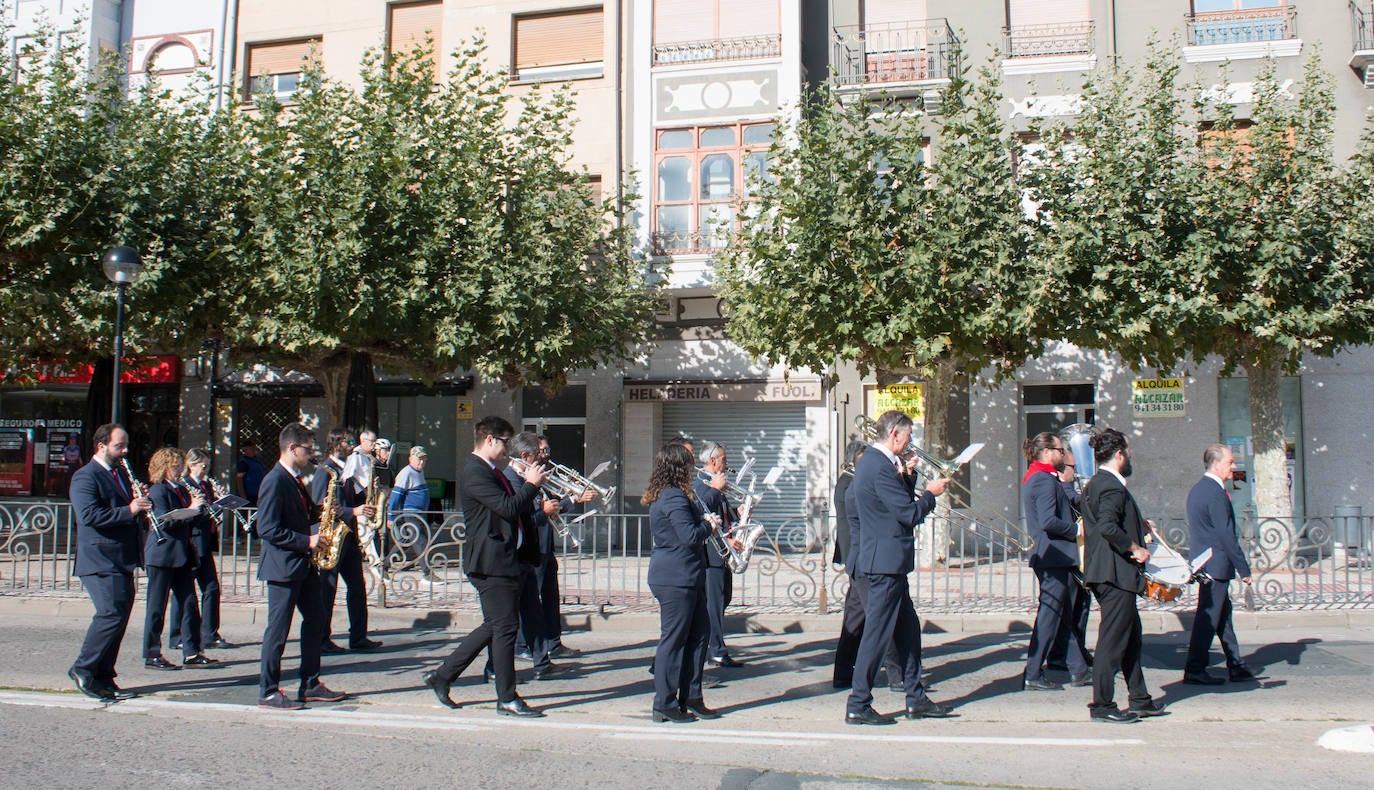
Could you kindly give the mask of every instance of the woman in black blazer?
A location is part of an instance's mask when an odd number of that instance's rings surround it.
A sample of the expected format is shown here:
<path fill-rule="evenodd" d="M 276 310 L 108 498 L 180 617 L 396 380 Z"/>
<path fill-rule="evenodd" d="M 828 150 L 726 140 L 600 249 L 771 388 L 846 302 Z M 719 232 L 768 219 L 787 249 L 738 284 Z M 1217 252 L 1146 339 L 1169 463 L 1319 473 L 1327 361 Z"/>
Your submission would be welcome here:
<path fill-rule="evenodd" d="M 721 715 L 705 705 L 701 691 L 709 628 L 705 594 L 706 540 L 712 529 L 703 519 L 703 510 L 693 495 L 694 460 L 691 451 L 680 444 L 667 444 L 657 453 L 649 484 L 640 501 L 649 507 L 653 546 L 647 581 L 660 607 L 661 635 L 655 658 L 655 692 L 652 713 L 655 722 L 687 723 L 701 718 L 714 719 Z"/>
<path fill-rule="evenodd" d="M 146 667 L 167 670 L 182 668 L 165 660 L 161 651 L 162 635 L 169 592 L 176 598 L 182 618 L 181 630 L 185 666 L 206 666 L 218 663 L 201 653 L 201 618 L 195 595 L 195 576 L 198 559 L 191 541 L 191 530 L 196 517 L 174 520 L 165 517 L 178 509 L 204 507 L 204 495 L 199 492 L 190 492 L 178 483 L 185 471 L 183 452 L 174 448 L 162 448 L 155 453 L 149 463 L 149 475 L 152 485 L 148 493 L 153 512 L 161 521 L 160 531 L 150 530 L 145 543 L 144 555 L 148 584 L 146 607 L 144 654 Z"/>

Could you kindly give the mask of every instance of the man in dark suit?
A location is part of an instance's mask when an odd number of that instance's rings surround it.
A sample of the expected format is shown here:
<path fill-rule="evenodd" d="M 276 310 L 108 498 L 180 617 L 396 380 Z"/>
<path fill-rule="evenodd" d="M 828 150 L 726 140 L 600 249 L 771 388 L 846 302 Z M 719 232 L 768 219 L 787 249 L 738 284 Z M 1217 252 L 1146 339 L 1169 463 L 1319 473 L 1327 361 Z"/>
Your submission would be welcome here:
<path fill-rule="evenodd" d="M 1058 635 L 1067 631 L 1068 647 L 1066 653 L 1072 686 L 1090 685 L 1091 677 L 1076 627 L 1075 615 L 1079 610 L 1079 598 L 1086 595 L 1074 577 L 1078 563 L 1077 538 L 1078 526 L 1073 512 L 1071 490 L 1065 479 L 1065 449 L 1059 436 L 1051 432 L 1043 432 L 1024 441 L 1023 451 L 1029 465 L 1022 481 L 1022 502 L 1029 534 L 1033 541 L 1029 562 L 1039 581 L 1039 605 L 1029 645 L 1023 684 L 1024 690 L 1058 690 L 1062 685 L 1043 676 L 1043 667 Z"/>
<path fill-rule="evenodd" d="M 358 541 L 357 516 L 373 517 L 376 508 L 366 503 L 366 491 L 354 477 L 345 475 L 345 465 L 357 445 L 355 435 L 347 429 L 335 428 L 326 437 L 328 455 L 323 465 L 334 471 L 337 477 L 340 520 L 348 525 L 337 567 L 320 572 L 322 595 L 323 626 L 322 653 L 339 654 L 345 650 L 332 641 L 332 620 L 340 578 L 345 582 L 347 589 L 345 601 L 349 620 L 349 649 L 364 652 L 378 649 L 382 643 L 367 636 L 368 610 L 362 551 Z M 331 479 L 322 467 L 312 480 L 312 499 L 317 506 L 322 503 Z M 371 474 L 371 459 L 365 459 L 367 470 Z"/>
<path fill-rule="evenodd" d="M 542 490 L 531 502 L 521 509 L 519 516 L 525 524 L 532 525 L 533 547 L 526 545 L 518 553 L 520 560 L 520 628 L 517 634 L 517 652 L 522 641 L 533 665 L 533 679 L 539 681 L 551 679 L 562 672 L 562 667 L 552 664 L 550 651 L 552 644 L 547 637 L 548 629 L 539 583 L 539 567 L 553 551 L 552 529 L 548 522 L 548 513 L 557 514 L 561 508 L 558 501 L 548 498 Z M 532 432 L 522 432 L 513 436 L 508 445 L 508 454 L 521 462 L 508 464 L 503 473 L 513 489 L 524 484 L 520 472 L 523 467 L 540 464 L 540 436 Z M 489 651 L 488 672 L 492 666 Z"/>
<path fill-rule="evenodd" d="M 561 638 L 562 630 L 561 597 L 558 574 L 559 569 L 558 556 L 552 519 L 561 518 L 575 507 L 589 502 L 597 496 L 597 491 L 589 488 L 576 497 L 567 496 L 556 502 L 549 498 L 542 497 L 537 502 L 535 513 L 535 522 L 540 534 L 541 560 L 536 571 L 540 601 L 544 617 L 545 637 L 549 644 L 549 654 L 551 658 L 575 658 L 581 656 L 581 651 L 563 645 Z M 551 459 L 551 450 L 547 437 L 540 435 L 538 460 L 542 463 L 548 463 Z"/>
<path fill-rule="evenodd" d="M 1083 497 L 1085 544 L 1084 579 L 1098 601 L 1101 619 L 1093 668 L 1094 692 L 1089 715 L 1095 721 L 1129 723 L 1145 716 L 1166 715 L 1165 706 L 1152 700 L 1141 669 L 1142 627 L 1137 607 L 1137 597 L 1144 589 L 1143 566 L 1150 556 L 1144 545 L 1146 524 L 1124 481 L 1132 474 L 1129 444 L 1122 432 L 1108 428 L 1090 439 L 1098 470 L 1088 484 Z M 1129 690 L 1130 710 L 1120 711 L 1113 702 L 1116 673 L 1123 673 Z"/>
<path fill-rule="evenodd" d="M 467 534 L 464 568 L 479 597 L 483 620 L 436 669 L 424 673 L 423 679 L 443 705 L 450 708 L 460 707 L 449 697 L 450 685 L 484 649 L 490 647 L 498 698 L 497 713 L 523 717 L 541 717 L 544 713 L 527 705 L 515 692 L 514 648 L 519 619 L 522 557 L 536 563 L 538 549 L 532 525 L 521 515 L 538 494 L 547 474 L 541 465 L 526 467 L 521 473 L 523 483 L 517 490 L 497 466 L 507 459 L 507 445 L 515 431 L 509 422 L 493 415 L 476 422 L 474 450 L 460 477 L 460 498 Z"/>
<path fill-rule="evenodd" d="M 1233 682 L 1253 681 L 1257 678 L 1244 664 L 1232 622 L 1232 604 L 1228 592 L 1229 581 L 1239 576 L 1244 584 L 1251 584 L 1251 571 L 1237 538 L 1235 517 L 1228 489 L 1235 466 L 1232 451 L 1224 445 L 1215 444 L 1208 447 L 1203 454 L 1205 475 L 1191 490 L 1185 503 L 1190 532 L 1190 559 L 1195 561 L 1209 547 L 1213 553 L 1203 569 L 1209 578 L 1199 582 L 1197 604 L 1183 677 L 1184 684 L 1215 685 L 1224 681 L 1207 673 L 1210 648 L 1214 638 L 1219 638 L 1228 670 L 1228 677 Z"/>
<path fill-rule="evenodd" d="M 894 641 L 902 667 L 907 719 L 946 717 L 950 710 L 928 698 L 920 679 L 919 623 L 910 598 L 908 574 L 914 569 L 915 529 L 936 506 L 936 497 L 943 493 L 949 481 L 945 478 L 932 480 L 918 498 L 914 493 L 913 482 L 899 456 L 909 444 L 913 426 L 911 418 L 895 409 L 882 414 L 877 421 L 877 439 L 859 461 L 847 497 L 853 497 L 849 520 L 858 522 L 858 547 L 853 559 L 853 571 L 868 583 L 868 596 L 864 629 L 854 667 L 852 688 L 845 707 L 847 724 L 892 724 L 895 720 L 872 709 L 872 686 L 888 644 Z"/>
<path fill-rule="evenodd" d="M 134 569 L 141 565 L 140 536 L 142 515 L 151 509 L 151 501 L 145 497 L 134 497 L 130 480 L 121 466 L 128 449 L 129 435 L 121 425 L 108 424 L 97 427 L 93 437 L 95 451 L 92 460 L 73 474 L 70 487 L 70 498 L 77 527 L 77 552 L 75 570 L 92 601 L 95 611 L 78 656 L 68 673 L 82 694 L 107 702 L 134 696 L 117 687 L 115 665 L 133 606 L 135 591 L 133 577 Z"/>
<path fill-rule="evenodd" d="M 724 642 L 725 611 L 733 598 L 733 574 L 717 542 L 728 538 L 712 536 L 707 542 L 705 587 L 709 627 L 707 660 L 720 667 L 737 667 L 745 665 L 731 656 Z M 728 483 L 726 473 L 728 469 L 727 451 L 723 444 L 708 441 L 704 443 L 698 459 L 709 479 L 699 473 L 693 480 L 693 492 L 706 513 L 713 513 L 721 519 L 721 532 L 726 534 L 738 520 L 738 515 L 722 493 Z"/>
<path fill-rule="evenodd" d="M 259 707 L 277 710 L 294 710 L 311 701 L 340 701 L 348 695 L 327 688 L 320 679 L 320 647 L 324 632 L 320 575 L 311 562 L 311 554 L 320 540 L 308 493 L 300 475 L 316 452 L 313 432 L 297 422 L 282 429 L 279 439 L 280 459 L 262 480 L 256 521 L 262 547 L 257 577 L 266 583 L 268 595 L 268 615 L 261 648 Z M 291 629 L 293 610 L 299 610 L 302 617 L 300 636 L 301 663 L 299 693 L 294 701 L 280 692 L 281 658 Z M 316 475 L 327 476 L 321 469 Z"/>

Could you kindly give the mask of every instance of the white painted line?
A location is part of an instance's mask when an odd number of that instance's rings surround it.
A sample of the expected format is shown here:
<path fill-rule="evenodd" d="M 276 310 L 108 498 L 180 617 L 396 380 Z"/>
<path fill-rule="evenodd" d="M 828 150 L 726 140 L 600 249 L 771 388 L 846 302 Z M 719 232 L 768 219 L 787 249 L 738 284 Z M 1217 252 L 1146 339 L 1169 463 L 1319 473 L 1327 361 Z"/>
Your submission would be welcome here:
<path fill-rule="evenodd" d="M 730 736 L 667 731 L 663 732 L 626 732 L 611 732 L 605 736 L 616 739 L 637 740 L 675 741 L 766 745 L 791 747 L 804 746 L 818 747 L 824 745 L 829 741 Z"/>

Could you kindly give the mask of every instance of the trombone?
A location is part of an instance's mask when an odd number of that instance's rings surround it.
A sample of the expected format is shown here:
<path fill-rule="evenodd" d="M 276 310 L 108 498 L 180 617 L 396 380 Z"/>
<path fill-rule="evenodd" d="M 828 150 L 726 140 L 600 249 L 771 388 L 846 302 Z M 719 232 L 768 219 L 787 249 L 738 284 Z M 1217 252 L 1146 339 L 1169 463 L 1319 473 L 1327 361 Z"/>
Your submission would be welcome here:
<path fill-rule="evenodd" d="M 917 472 L 929 479 L 944 477 L 950 479 L 950 484 L 967 497 L 971 510 L 976 507 L 972 514 L 975 525 L 982 524 L 1021 551 L 1028 551 L 1034 544 L 1028 533 L 998 510 L 975 495 L 970 488 L 954 478 L 960 468 L 983 447 L 982 443 L 971 444 L 955 458 L 947 461 L 939 458 L 920 447 L 912 438 L 902 453 L 903 457 L 915 457 Z M 853 422 L 864 438 L 871 443 L 880 440 L 876 421 L 860 414 Z M 986 513 L 996 517 L 1005 526 L 998 526 L 977 517 Z"/>

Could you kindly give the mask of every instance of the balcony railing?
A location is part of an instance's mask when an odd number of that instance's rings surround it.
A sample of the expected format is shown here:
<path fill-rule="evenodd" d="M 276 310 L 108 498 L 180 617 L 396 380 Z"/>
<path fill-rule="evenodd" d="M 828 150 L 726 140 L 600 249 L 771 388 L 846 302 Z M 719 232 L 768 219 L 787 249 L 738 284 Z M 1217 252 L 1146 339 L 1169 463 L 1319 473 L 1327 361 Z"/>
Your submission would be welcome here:
<path fill-rule="evenodd" d="M 1094 24 L 1090 21 L 1035 25 L 1019 25 L 1005 30 L 1007 55 L 1014 58 L 1025 57 L 1080 55 L 1091 54 L 1094 50 Z"/>
<path fill-rule="evenodd" d="M 1278 41 L 1296 38 L 1296 7 L 1291 4 L 1267 8 L 1231 11 L 1204 12 L 1188 15 L 1188 45 L 1198 46 Z"/>
<path fill-rule="evenodd" d="M 1374 50 L 1374 3 L 1369 3 L 1367 7 L 1362 7 L 1353 1 L 1350 5 L 1354 32 L 1353 50 L 1357 52 Z"/>
<path fill-rule="evenodd" d="M 836 79 L 840 85 L 883 84 L 919 82 L 948 79 L 958 68 L 957 38 L 945 18 L 904 22 L 835 27 L 832 51 L 832 64 L 836 70 Z"/>
<path fill-rule="evenodd" d="M 781 56 L 781 35 L 759 35 L 745 37 L 656 44 L 653 48 L 653 66 L 759 59 Z"/>
<path fill-rule="evenodd" d="M 729 241 L 729 232 L 719 230 L 704 233 L 697 231 L 686 232 L 676 231 L 659 231 L 651 234 L 651 250 L 653 255 L 686 254 L 698 254 L 709 253 L 727 248 Z"/>

